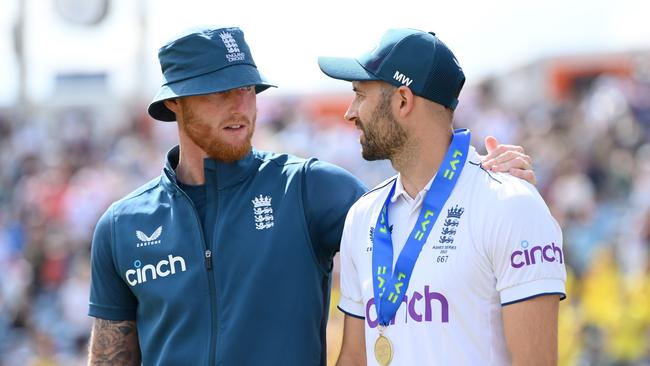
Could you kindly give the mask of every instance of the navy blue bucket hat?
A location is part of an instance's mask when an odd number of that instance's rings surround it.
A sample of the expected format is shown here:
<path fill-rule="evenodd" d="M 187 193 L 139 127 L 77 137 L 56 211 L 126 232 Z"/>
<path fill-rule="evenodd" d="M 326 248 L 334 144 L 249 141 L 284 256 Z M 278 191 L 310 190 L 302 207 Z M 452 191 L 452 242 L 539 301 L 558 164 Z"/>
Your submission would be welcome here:
<path fill-rule="evenodd" d="M 196 28 L 177 37 L 160 48 L 158 55 L 164 79 L 164 83 L 148 108 L 149 114 L 155 119 L 163 121 L 176 121 L 176 115 L 164 105 L 164 100 L 185 96 L 200 95 L 221 92 L 241 87 L 254 85 L 257 93 L 263 91 L 272 86 L 259 72 L 254 61 L 250 50 L 244 38 L 243 32 L 237 26 L 228 28 Z"/>
<path fill-rule="evenodd" d="M 465 76 L 456 58 L 450 49 L 431 32 L 426 32 L 413 29 L 390 29 L 384 34 L 376 47 L 358 58 L 322 57 L 318 59 L 320 69 L 327 75 L 333 78 L 347 81 L 380 80 L 398 87 L 403 85 L 409 87 L 414 94 L 435 102 L 454 110 L 458 103 L 458 97 L 465 81 Z"/>

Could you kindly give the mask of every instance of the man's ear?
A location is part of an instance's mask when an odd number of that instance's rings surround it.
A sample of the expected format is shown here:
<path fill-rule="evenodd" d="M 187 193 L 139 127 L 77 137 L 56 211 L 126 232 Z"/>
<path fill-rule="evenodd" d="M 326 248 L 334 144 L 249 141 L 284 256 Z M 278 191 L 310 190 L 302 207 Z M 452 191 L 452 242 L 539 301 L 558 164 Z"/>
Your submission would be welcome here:
<path fill-rule="evenodd" d="M 406 117 L 414 108 L 415 96 L 412 92 L 411 89 L 405 86 L 401 86 L 397 89 L 396 94 L 399 99 L 399 113 L 398 115 L 402 118 Z"/>
<path fill-rule="evenodd" d="M 178 112 L 180 108 L 180 106 L 178 98 L 174 98 L 172 99 L 164 100 L 164 105 L 170 110 L 176 114 L 178 114 Z"/>

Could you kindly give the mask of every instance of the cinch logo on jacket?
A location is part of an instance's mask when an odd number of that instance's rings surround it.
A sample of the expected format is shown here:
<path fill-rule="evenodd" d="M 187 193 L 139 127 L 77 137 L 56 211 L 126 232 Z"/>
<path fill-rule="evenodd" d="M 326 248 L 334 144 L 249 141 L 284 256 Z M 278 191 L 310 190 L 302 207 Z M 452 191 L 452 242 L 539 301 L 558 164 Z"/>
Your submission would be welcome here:
<path fill-rule="evenodd" d="M 148 264 L 143 266 L 141 260 L 135 260 L 133 265 L 136 269 L 130 269 L 125 272 L 125 278 L 129 285 L 133 287 L 139 284 L 146 282 L 148 279 L 155 280 L 159 277 L 165 277 L 176 274 L 177 268 L 177 264 L 180 265 L 181 272 L 186 272 L 186 265 L 183 257 L 179 256 L 174 256 L 170 254 L 167 260 L 163 259 L 156 264 Z"/>

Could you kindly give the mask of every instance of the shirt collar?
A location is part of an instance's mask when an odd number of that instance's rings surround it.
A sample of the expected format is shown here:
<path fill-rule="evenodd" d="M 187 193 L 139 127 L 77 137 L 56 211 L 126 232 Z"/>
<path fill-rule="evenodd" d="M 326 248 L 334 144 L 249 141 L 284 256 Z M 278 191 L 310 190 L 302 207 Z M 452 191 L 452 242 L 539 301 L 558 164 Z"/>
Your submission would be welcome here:
<path fill-rule="evenodd" d="M 406 191 L 403 185 L 402 180 L 401 173 L 398 173 L 394 195 L 391 199 L 391 203 L 395 203 L 398 198 L 403 197 L 406 202 L 418 204 L 422 201 L 428 192 L 436 176 L 435 174 L 421 191 L 417 194 L 415 198 L 411 198 Z M 476 152 L 475 148 L 470 145 L 468 151 L 467 162 L 473 162 L 476 164 L 480 163 L 480 156 Z"/>
<path fill-rule="evenodd" d="M 425 186 L 416 196 L 415 198 L 411 198 L 404 188 L 402 181 L 401 172 L 396 179 L 396 185 L 394 194 L 391 199 L 391 203 L 395 203 L 399 197 L 403 197 L 406 202 L 413 202 L 418 203 L 422 200 L 429 190 L 432 183 L 435 178 L 435 174 L 431 179 Z"/>

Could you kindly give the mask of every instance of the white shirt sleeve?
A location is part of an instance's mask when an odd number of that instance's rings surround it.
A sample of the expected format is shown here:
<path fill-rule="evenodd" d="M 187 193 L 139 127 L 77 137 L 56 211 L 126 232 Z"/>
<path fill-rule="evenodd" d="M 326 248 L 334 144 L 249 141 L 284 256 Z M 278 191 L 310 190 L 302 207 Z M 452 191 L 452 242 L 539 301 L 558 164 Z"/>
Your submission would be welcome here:
<path fill-rule="evenodd" d="M 348 314 L 356 317 L 365 318 L 365 310 L 363 304 L 361 281 L 356 267 L 354 253 L 359 249 L 354 247 L 366 242 L 364 241 L 355 240 L 354 233 L 361 228 L 354 228 L 355 222 L 355 205 L 350 210 L 346 218 L 341 241 L 340 260 L 341 265 L 340 282 L 340 288 L 341 294 L 338 306 L 341 311 Z"/>
<path fill-rule="evenodd" d="M 534 187 L 522 182 L 514 182 L 514 184 L 501 192 L 492 216 L 487 227 L 490 246 L 488 250 L 496 280 L 496 288 L 500 295 L 502 306 L 545 294 L 560 294 L 561 298 L 565 298 L 565 288 L 566 274 L 562 244 L 562 232 L 545 203 Z"/>

